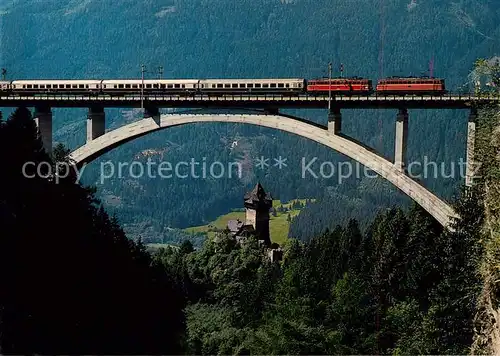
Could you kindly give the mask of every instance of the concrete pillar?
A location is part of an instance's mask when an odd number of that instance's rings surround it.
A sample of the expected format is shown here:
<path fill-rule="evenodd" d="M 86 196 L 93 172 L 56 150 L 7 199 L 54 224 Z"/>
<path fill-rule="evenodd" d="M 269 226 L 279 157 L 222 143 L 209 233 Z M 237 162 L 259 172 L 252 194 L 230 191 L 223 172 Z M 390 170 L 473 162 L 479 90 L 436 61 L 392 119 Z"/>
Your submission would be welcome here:
<path fill-rule="evenodd" d="M 332 108 L 329 110 L 328 117 L 328 132 L 333 134 L 335 135 L 341 132 L 341 126 L 342 120 L 340 108 Z"/>
<path fill-rule="evenodd" d="M 34 116 L 35 122 L 38 128 L 39 134 L 41 138 L 45 151 L 50 154 L 52 151 L 52 115 L 51 108 L 46 106 L 36 106 L 35 109 Z"/>
<path fill-rule="evenodd" d="M 144 118 L 153 118 L 155 122 L 159 125 L 160 125 L 160 116 L 159 109 L 158 107 L 150 106 L 145 106 L 144 109 Z"/>
<path fill-rule="evenodd" d="M 467 144 L 466 149 L 467 150 L 466 155 L 466 172 L 465 183 L 468 187 L 472 186 L 474 176 L 475 172 L 474 152 L 475 146 L 475 137 L 477 114 L 477 108 L 471 108 L 468 120 Z"/>
<path fill-rule="evenodd" d="M 400 171 L 404 171 L 406 167 L 407 162 L 406 161 L 407 141 L 408 133 L 408 113 L 407 109 L 399 109 L 399 112 L 397 116 L 396 126 L 395 143 L 395 155 L 394 164 Z"/>
<path fill-rule="evenodd" d="M 90 107 L 88 111 L 87 122 L 87 143 L 105 134 L 105 113 L 103 107 Z"/>

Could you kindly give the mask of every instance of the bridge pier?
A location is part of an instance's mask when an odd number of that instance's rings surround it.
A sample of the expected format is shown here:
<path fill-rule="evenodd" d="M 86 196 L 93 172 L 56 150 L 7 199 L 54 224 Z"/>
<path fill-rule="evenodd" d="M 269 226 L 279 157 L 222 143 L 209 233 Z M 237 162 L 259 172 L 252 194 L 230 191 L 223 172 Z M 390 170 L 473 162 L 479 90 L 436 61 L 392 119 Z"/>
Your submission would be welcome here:
<path fill-rule="evenodd" d="M 105 134 L 105 113 L 103 107 L 95 106 L 91 106 L 93 107 L 89 107 L 87 119 L 87 143 Z"/>
<path fill-rule="evenodd" d="M 397 117 L 396 125 L 395 144 L 395 156 L 394 163 L 397 169 L 401 171 L 405 170 L 407 162 L 406 161 L 407 142 L 408 132 L 408 112 L 406 108 L 399 109 Z"/>
<path fill-rule="evenodd" d="M 160 127 L 160 117 L 159 108 L 154 106 L 145 106 L 144 109 L 144 118 L 153 118 L 153 119 Z"/>
<path fill-rule="evenodd" d="M 477 109 L 472 106 L 468 119 L 468 125 L 466 153 L 466 173 L 465 182 L 466 186 L 471 187 L 473 183 L 473 178 L 476 172 L 475 171 L 474 153 L 475 145 L 475 137 L 477 114 Z"/>
<path fill-rule="evenodd" d="M 340 108 L 331 108 L 328 113 L 328 132 L 335 135 L 339 134 L 341 131 L 341 126 L 342 120 Z"/>
<path fill-rule="evenodd" d="M 50 154 L 52 151 L 52 112 L 50 107 L 46 106 L 36 106 L 34 113 L 34 119 L 40 135 L 42 142 L 44 148 L 46 152 Z"/>

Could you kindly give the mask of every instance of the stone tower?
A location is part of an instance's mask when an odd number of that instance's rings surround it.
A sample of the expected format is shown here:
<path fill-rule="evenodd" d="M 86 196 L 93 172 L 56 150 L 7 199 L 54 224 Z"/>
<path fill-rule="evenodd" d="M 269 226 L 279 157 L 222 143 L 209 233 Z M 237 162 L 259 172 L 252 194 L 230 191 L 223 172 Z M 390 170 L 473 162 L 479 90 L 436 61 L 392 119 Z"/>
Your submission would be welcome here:
<path fill-rule="evenodd" d="M 246 225 L 252 225 L 259 240 L 263 240 L 268 247 L 271 243 L 269 229 L 269 219 L 270 221 L 269 211 L 272 206 L 272 198 L 270 194 L 266 193 L 260 183 L 257 183 L 253 190 L 244 196 L 244 204 L 246 211 Z"/>

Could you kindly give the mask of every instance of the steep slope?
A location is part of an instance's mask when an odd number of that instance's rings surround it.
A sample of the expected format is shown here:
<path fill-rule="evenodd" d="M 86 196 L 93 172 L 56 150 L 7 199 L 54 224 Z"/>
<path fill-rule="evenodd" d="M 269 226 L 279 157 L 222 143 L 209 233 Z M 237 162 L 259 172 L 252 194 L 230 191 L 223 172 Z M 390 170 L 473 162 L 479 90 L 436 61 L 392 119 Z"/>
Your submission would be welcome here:
<path fill-rule="evenodd" d="M 500 221 L 500 158 L 499 154 L 500 144 L 500 111 L 498 107 L 481 110 L 476 142 L 477 147 L 476 156 L 480 167 L 476 181 L 477 187 L 483 195 L 485 214 L 484 234 L 483 242 L 485 249 L 485 254 L 480 266 L 479 271 L 483 279 L 483 288 L 476 318 L 476 335 L 473 349 L 476 354 L 488 353 L 495 354 L 500 354 Z"/>

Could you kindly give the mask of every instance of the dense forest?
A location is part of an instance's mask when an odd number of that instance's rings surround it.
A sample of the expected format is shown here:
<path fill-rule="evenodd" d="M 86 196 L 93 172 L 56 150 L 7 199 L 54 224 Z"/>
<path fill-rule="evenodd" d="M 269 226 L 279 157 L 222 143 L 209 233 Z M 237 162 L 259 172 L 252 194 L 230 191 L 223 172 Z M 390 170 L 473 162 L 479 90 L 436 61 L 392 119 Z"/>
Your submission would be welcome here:
<path fill-rule="evenodd" d="M 117 1 L 77 0 L 45 1 L 5 0 L 0 3 L 0 23 L 2 34 L 0 64 L 7 69 L 7 79 L 43 78 L 139 78 L 142 62 L 147 68 L 146 78 L 156 78 L 158 65 L 164 67 L 163 78 L 250 77 L 293 77 L 314 78 L 326 75 L 328 61 L 334 62 L 334 75 L 338 75 L 338 64 L 343 62 L 346 76 L 356 75 L 376 79 L 384 76 L 429 74 L 429 61 L 434 60 L 434 75 L 445 78 L 450 91 L 469 90 L 469 73 L 476 57 L 490 57 L 498 54 L 500 5 L 494 2 L 440 0 L 412 1 L 369 0 L 365 1 L 339 0 L 165 0 Z M 130 236 L 165 242 L 172 241 L 179 243 L 186 236 L 173 229 L 205 224 L 241 205 L 241 196 L 259 180 L 273 196 L 284 201 L 299 198 L 317 199 L 317 203 L 305 209 L 291 230 L 298 237 L 304 230 L 304 221 L 318 222 L 318 210 L 324 213 L 323 223 L 333 227 L 326 217 L 343 214 L 339 222 L 346 223 L 351 215 L 359 220 L 362 226 L 369 224 L 376 211 L 395 205 L 408 207 L 411 202 L 393 187 L 385 185 L 377 179 L 353 178 L 339 182 L 337 174 L 330 179 L 301 179 L 300 159 L 318 157 L 319 161 L 343 162 L 347 159 L 320 145 L 295 136 L 268 129 L 233 124 L 197 124 L 154 133 L 119 147 L 92 163 L 84 173 L 84 183 L 98 186 L 96 194 L 110 212 L 115 213 Z M 104 162 L 126 162 L 147 160 L 176 162 L 205 157 L 210 161 L 251 161 L 260 156 L 288 158 L 288 169 L 259 169 L 252 165 L 242 179 L 203 180 L 199 179 L 135 179 L 130 177 L 101 180 L 100 165 Z M 456 162 L 465 155 L 466 113 L 461 111 L 410 110 L 408 159 L 422 161 L 425 157 L 436 162 Z M 395 110 L 344 110 L 342 131 L 390 158 L 393 154 Z M 82 109 L 54 109 L 54 138 L 71 150 L 85 143 L 86 110 Z M 432 178 L 422 181 L 431 190 L 446 200 L 458 194 L 463 178 L 437 179 Z M 137 110 L 106 109 L 108 130 L 138 119 L 140 114 Z M 294 110 L 287 113 L 325 124 L 327 115 L 323 110 Z"/>
<path fill-rule="evenodd" d="M 472 344 L 475 309 L 481 288 L 477 267 L 484 253 L 480 241 L 484 218 L 482 193 L 473 189 L 466 190 L 454 208 L 465 218 L 454 221 L 453 232 L 444 229 L 421 208 L 414 206 L 407 211 L 395 208 L 380 212 L 365 230 L 354 220 L 313 237 L 307 242 L 291 239 L 282 262 L 270 262 L 257 242 L 251 238 L 240 245 L 223 233 L 208 241 L 197 251 L 188 240 L 178 248 L 162 249 L 151 257 L 142 244 L 128 240 L 115 219 L 108 217 L 93 194 L 93 189 L 82 187 L 73 174 L 66 178 L 57 170 L 66 159 L 67 150 L 59 145 L 50 158 L 43 150 L 30 111 L 21 107 L 0 124 L 0 142 L 3 167 L 0 195 L 0 272 L 0 345 L 2 354 L 50 353 L 87 354 L 385 354 L 466 354 Z M 25 162 L 51 162 L 33 178 L 28 178 L 34 171 L 22 171 Z"/>
<path fill-rule="evenodd" d="M 483 219 L 480 199 L 470 191 L 456 207 L 468 219 L 455 223 L 455 233 L 445 231 L 419 207 L 414 206 L 407 212 L 397 209 L 390 209 L 378 215 L 363 234 L 354 220 L 316 237 L 305 243 L 293 239 L 287 248 L 284 261 L 281 265 L 264 260 L 255 240 L 238 247 L 231 238 L 207 241 L 201 250 L 195 252 L 188 242 L 179 249 L 163 249 L 157 256 L 168 271 L 176 270 L 178 289 L 184 291 L 188 304 L 187 309 L 186 351 L 193 354 L 467 354 L 473 339 L 473 321 L 480 285 L 476 271 L 478 260 L 482 254 L 479 242 L 479 232 Z"/>
<path fill-rule="evenodd" d="M 159 265 L 155 267 L 144 246 L 128 239 L 115 219 L 108 216 L 94 196 L 94 190 L 75 183 L 76 177 L 73 173 L 64 179 L 61 163 L 65 162 L 67 151 L 58 146 L 51 157 L 45 154 L 29 109 L 19 108 L 5 121 L 0 121 L 0 160 L 2 167 L 0 178 L 0 308 L 0 354 L 134 354 L 169 353 L 176 354 L 182 351 L 179 341 L 183 332 L 182 295 L 175 292 L 173 280 Z"/>

